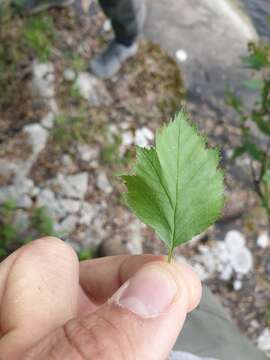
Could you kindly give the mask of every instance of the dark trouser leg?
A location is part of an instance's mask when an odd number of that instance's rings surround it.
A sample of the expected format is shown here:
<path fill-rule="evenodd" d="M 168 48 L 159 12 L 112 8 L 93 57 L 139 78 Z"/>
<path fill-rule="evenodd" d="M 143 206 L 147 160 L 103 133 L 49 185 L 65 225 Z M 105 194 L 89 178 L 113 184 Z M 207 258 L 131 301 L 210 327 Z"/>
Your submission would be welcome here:
<path fill-rule="evenodd" d="M 131 45 L 134 41 L 138 35 L 138 29 L 135 10 L 133 3 L 133 0 L 100 0 L 100 4 L 103 10 L 106 15 L 111 20 L 117 42 L 119 42 L 127 46 Z"/>

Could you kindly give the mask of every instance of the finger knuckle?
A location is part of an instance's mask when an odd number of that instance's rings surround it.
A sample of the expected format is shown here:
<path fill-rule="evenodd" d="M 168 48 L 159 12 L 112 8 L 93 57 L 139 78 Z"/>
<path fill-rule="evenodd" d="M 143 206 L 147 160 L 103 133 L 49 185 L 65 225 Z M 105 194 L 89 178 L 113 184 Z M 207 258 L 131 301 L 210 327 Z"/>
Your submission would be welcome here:
<path fill-rule="evenodd" d="M 132 342 L 125 330 L 111 320 L 101 315 L 96 315 L 96 314 L 86 319 L 78 319 L 68 322 L 64 327 L 65 337 L 69 344 L 75 350 L 78 355 L 78 360 L 90 360 L 94 359 L 99 360 L 135 360 L 135 354 Z"/>

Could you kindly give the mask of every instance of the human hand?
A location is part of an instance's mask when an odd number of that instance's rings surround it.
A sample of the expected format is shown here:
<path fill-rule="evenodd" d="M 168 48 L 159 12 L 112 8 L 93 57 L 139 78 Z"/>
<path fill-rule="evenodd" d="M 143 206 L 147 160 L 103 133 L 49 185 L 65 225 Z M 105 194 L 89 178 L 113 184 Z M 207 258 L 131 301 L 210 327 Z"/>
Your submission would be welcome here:
<path fill-rule="evenodd" d="M 201 284 L 191 268 L 184 264 L 166 264 L 164 257 L 147 255 L 135 256 L 118 256 L 86 261 L 79 264 L 75 252 L 62 241 L 55 238 L 44 238 L 32 242 L 16 251 L 0 264 L 0 360 L 7 360 L 122 360 L 164 360 L 168 355 L 183 325 L 187 313 L 197 307 L 201 294 Z"/>

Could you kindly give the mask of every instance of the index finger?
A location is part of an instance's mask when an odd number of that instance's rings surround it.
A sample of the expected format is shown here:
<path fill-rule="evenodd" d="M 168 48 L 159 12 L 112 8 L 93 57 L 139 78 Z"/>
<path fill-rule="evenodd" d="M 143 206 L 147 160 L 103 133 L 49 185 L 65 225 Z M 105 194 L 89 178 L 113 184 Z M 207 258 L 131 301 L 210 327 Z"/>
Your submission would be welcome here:
<path fill-rule="evenodd" d="M 144 265 L 149 262 L 158 261 L 165 261 L 165 256 L 145 255 L 120 255 L 118 256 L 111 256 L 92 260 L 88 260 L 81 262 L 79 271 L 80 273 L 79 278 L 80 284 L 84 291 L 91 300 L 92 301 L 98 304 L 104 303 L 107 299 L 111 297 L 125 281 L 131 277 Z"/>
<path fill-rule="evenodd" d="M 79 278 L 80 284 L 84 291 L 91 301 L 97 304 L 101 304 L 107 301 L 119 288 L 119 287 L 135 274 L 140 268 L 149 263 L 157 261 L 160 262 L 166 262 L 166 256 L 146 255 L 123 255 L 119 256 L 114 256 L 80 262 Z M 182 275 L 183 277 L 188 278 L 186 282 L 189 287 L 189 291 L 191 295 L 191 299 L 195 299 L 190 304 L 189 311 L 194 309 L 198 304 L 199 295 L 201 292 L 201 285 L 191 267 L 184 263 L 179 263 L 175 262 L 174 264 Z"/>

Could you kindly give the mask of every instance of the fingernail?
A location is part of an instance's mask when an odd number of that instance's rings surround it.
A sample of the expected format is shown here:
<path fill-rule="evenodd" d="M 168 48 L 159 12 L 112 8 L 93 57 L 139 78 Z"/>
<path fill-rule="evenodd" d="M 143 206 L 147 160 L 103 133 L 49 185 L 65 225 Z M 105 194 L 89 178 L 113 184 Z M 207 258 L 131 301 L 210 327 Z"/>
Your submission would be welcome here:
<path fill-rule="evenodd" d="M 141 317 L 145 318 L 158 316 L 166 311 L 173 301 L 177 291 L 177 286 L 173 277 L 169 272 L 160 269 L 156 266 L 148 266 L 139 272 L 125 284 L 119 290 L 115 295 L 114 300 L 120 307 L 127 309 Z"/>

